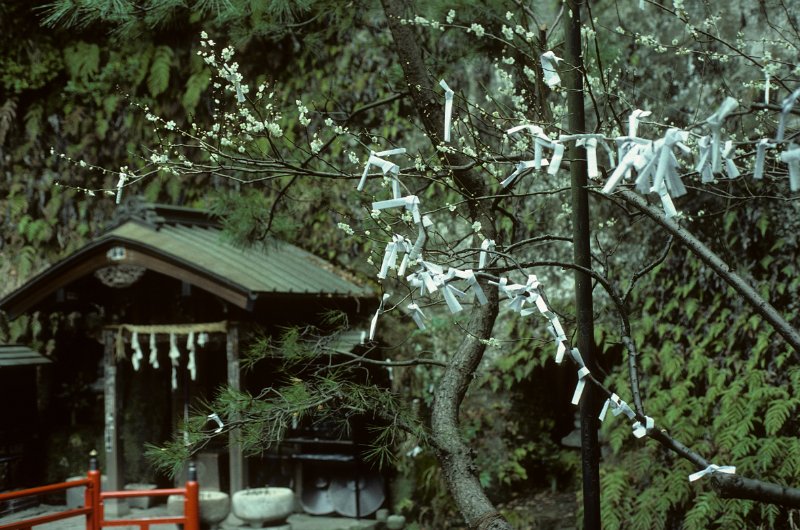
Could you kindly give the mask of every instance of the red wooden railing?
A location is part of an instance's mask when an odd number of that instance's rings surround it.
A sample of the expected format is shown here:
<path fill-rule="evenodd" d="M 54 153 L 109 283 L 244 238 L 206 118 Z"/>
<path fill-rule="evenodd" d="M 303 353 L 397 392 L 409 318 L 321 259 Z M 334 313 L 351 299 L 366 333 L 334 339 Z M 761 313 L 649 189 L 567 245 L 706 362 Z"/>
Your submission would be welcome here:
<path fill-rule="evenodd" d="M 86 530 L 100 530 L 104 527 L 115 526 L 138 526 L 142 530 L 149 530 L 150 526 L 156 524 L 184 524 L 184 530 L 199 530 L 199 503 L 198 496 L 199 486 L 196 480 L 196 472 L 193 462 L 189 467 L 189 476 L 184 488 L 179 488 L 133 491 L 101 491 L 101 475 L 96 462 L 96 457 L 93 453 L 87 478 L 83 479 L 0 494 L 0 502 L 25 497 L 58 492 L 77 487 L 85 487 L 85 507 L 72 509 L 4 524 L 0 524 L 0 530 L 30 530 L 34 526 L 78 516 L 86 516 Z M 165 497 L 171 495 L 182 495 L 185 501 L 183 516 L 172 516 L 106 520 L 105 515 L 105 501 L 112 499 L 121 499 L 139 497 Z"/>

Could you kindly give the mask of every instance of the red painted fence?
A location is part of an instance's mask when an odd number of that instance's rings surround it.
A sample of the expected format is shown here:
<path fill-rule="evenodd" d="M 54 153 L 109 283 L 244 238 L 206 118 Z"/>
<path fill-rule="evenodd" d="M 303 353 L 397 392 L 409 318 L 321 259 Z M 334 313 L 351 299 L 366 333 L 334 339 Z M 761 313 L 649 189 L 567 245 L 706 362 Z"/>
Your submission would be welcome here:
<path fill-rule="evenodd" d="M 30 518 L 0 525 L 0 530 L 31 530 L 32 527 L 72 517 L 85 516 L 86 530 L 100 530 L 104 527 L 119 526 L 139 526 L 141 530 L 149 530 L 150 526 L 156 524 L 184 524 L 184 530 L 199 530 L 199 515 L 198 486 L 194 465 L 190 464 L 189 471 L 189 478 L 184 488 L 180 488 L 134 491 L 116 491 L 102 492 L 100 487 L 101 483 L 101 475 L 96 464 L 96 460 L 93 456 L 87 478 L 74 481 L 58 483 L 40 487 L 0 494 L 0 502 L 25 497 L 58 492 L 77 487 L 85 487 L 85 507 Z M 184 515 L 180 516 L 155 517 L 134 519 L 118 519 L 106 520 L 104 512 L 105 501 L 111 499 L 122 499 L 136 497 L 165 497 L 171 495 L 182 495 L 185 499 Z"/>

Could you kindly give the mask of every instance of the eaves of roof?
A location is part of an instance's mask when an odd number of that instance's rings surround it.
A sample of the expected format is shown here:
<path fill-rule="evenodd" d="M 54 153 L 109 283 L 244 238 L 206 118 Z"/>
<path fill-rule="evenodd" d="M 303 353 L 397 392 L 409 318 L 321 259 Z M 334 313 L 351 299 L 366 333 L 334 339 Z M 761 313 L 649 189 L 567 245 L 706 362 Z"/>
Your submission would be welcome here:
<path fill-rule="evenodd" d="M 258 248 L 242 249 L 223 239 L 221 229 L 204 223 L 191 224 L 160 222 L 155 224 L 133 219 L 120 224 L 33 278 L 0 301 L 0 308 L 13 318 L 21 314 L 58 289 L 101 268 L 117 264 L 136 265 L 188 282 L 246 310 L 251 310 L 256 299 L 272 295 L 304 297 L 352 298 L 371 298 L 371 290 L 347 279 L 329 263 L 291 244 L 274 240 Z"/>

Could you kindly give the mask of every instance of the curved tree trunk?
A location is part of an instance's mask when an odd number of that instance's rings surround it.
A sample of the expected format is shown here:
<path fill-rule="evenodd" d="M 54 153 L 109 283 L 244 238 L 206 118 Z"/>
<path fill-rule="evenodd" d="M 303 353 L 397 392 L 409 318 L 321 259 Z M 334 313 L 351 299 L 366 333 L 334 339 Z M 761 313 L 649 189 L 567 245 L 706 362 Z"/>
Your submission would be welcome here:
<path fill-rule="evenodd" d="M 459 408 L 485 351 L 485 344 L 480 340 L 490 338 L 498 310 L 498 295 L 496 289 L 485 289 L 488 301 L 486 305 L 474 307 L 464 340 L 450 358 L 435 395 L 431 419 L 432 439 L 449 489 L 461 513 L 471 528 L 483 530 L 512 530 L 511 526 L 497 511 L 483 489 L 476 474 L 470 448 L 466 445 L 459 427 Z M 400 24 L 401 18 L 413 16 L 404 12 L 404 3 L 393 0 L 382 0 L 383 6 L 409 91 L 424 128 L 434 147 L 442 142 L 444 117 L 441 93 L 437 92 L 426 70 L 421 49 L 413 26 Z M 467 199 L 489 195 L 485 183 L 479 175 L 466 169 L 453 171 L 455 181 Z M 494 217 L 486 204 L 476 201 L 470 204 L 472 217 L 480 222 L 485 236 L 491 239 L 496 237 Z M 457 154 L 441 154 L 447 167 L 464 168 L 471 166 L 469 160 Z"/>

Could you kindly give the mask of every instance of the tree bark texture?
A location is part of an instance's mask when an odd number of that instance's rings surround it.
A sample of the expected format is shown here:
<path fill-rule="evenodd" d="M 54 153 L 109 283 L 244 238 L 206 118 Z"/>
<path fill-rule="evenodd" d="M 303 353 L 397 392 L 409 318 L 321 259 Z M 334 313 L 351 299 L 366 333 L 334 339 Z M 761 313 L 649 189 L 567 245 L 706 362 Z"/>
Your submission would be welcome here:
<path fill-rule="evenodd" d="M 476 474 L 470 448 L 464 441 L 459 425 L 460 406 L 485 351 L 485 344 L 480 340 L 490 337 L 498 311 L 498 290 L 485 288 L 488 304 L 473 307 L 464 340 L 450 357 L 436 391 L 431 418 L 432 439 L 448 487 L 460 511 L 470 528 L 484 530 L 512 530 L 511 526 L 497 511 L 483 489 Z M 437 90 L 428 74 L 414 26 L 400 24 L 402 17 L 410 18 L 404 3 L 392 0 L 382 0 L 382 2 L 408 89 L 426 133 L 435 147 L 443 143 L 443 94 Z M 453 171 L 454 179 L 460 190 L 469 199 L 488 195 L 486 183 L 475 172 L 465 169 Z M 496 237 L 493 212 L 483 203 L 475 201 L 470 204 L 472 217 L 481 222 L 483 234 L 492 240 Z M 447 167 L 470 167 L 470 160 L 458 154 L 446 153 L 441 155 Z"/>
<path fill-rule="evenodd" d="M 680 226 L 674 219 L 666 217 L 662 211 L 648 203 L 646 199 L 632 191 L 624 190 L 614 193 L 628 203 L 632 205 L 672 234 L 694 254 L 730 285 L 735 291 L 741 295 L 754 310 L 772 325 L 775 330 L 800 354 L 800 332 L 794 327 L 766 300 L 745 280 L 739 275 L 710 249 L 687 230 Z"/>
<path fill-rule="evenodd" d="M 599 402 L 598 389 L 593 385 L 586 385 L 580 403 L 581 450 L 583 497 L 583 529 L 597 529 L 601 528 L 598 423 Z M 565 36 L 563 73 L 564 86 L 567 91 L 568 123 L 570 134 L 581 134 L 586 132 L 583 79 L 583 61 L 581 37 L 581 12 L 582 2 L 578 0 L 568 0 L 566 4 L 568 12 L 564 17 L 564 30 Z M 573 260 L 575 264 L 586 269 L 591 269 L 590 236 L 591 237 L 586 150 L 573 142 L 569 146 L 568 156 L 570 160 L 573 245 Z M 577 346 L 588 369 L 596 373 L 592 289 L 592 277 L 584 271 L 576 268 L 574 272 L 577 330 Z"/>

